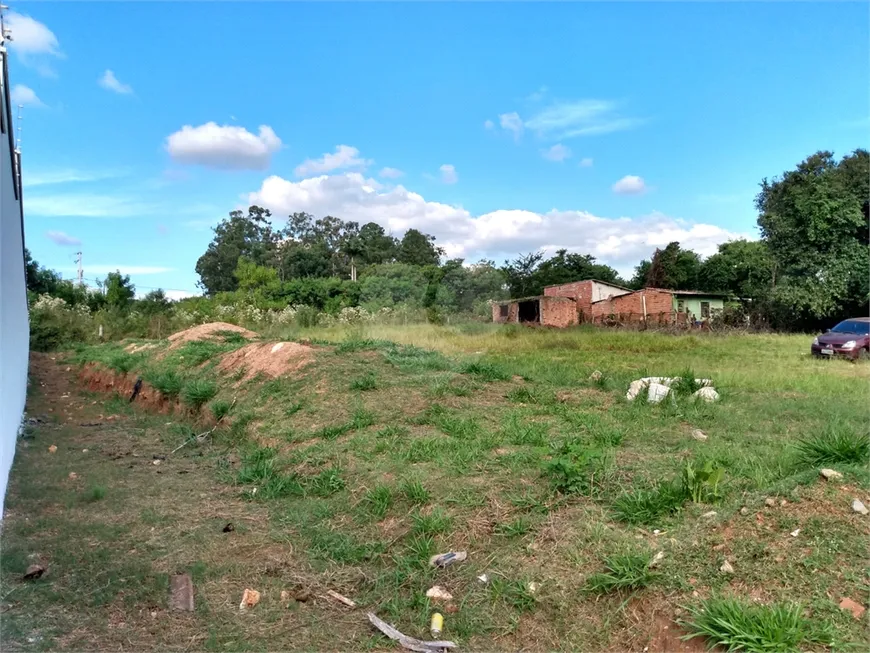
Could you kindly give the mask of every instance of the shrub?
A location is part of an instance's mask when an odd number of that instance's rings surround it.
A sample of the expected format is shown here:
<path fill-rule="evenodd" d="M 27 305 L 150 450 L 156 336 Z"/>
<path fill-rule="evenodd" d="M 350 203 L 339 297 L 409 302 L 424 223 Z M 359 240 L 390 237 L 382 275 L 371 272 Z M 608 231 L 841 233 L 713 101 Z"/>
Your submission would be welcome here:
<path fill-rule="evenodd" d="M 553 458 L 545 463 L 543 473 L 549 477 L 552 487 L 557 491 L 563 494 L 592 494 L 596 492 L 608 475 L 610 459 L 607 453 L 601 449 L 587 447 L 581 443 L 568 441 L 564 443 L 555 450 Z"/>
<path fill-rule="evenodd" d="M 714 467 L 712 461 L 707 460 L 701 468 L 696 469 L 691 461 L 687 461 L 682 472 L 682 482 L 685 495 L 694 503 L 701 503 L 707 500 L 718 500 L 720 496 L 718 486 L 724 476 L 724 469 L 720 467 Z"/>
<path fill-rule="evenodd" d="M 184 402 L 190 406 L 193 410 L 199 410 L 202 406 L 213 398 L 217 393 L 217 386 L 213 381 L 205 379 L 192 379 L 183 386 L 181 395 Z"/>
<path fill-rule="evenodd" d="M 651 556 L 647 553 L 628 553 L 613 555 L 605 559 L 605 571 L 588 577 L 586 587 L 588 591 L 596 593 L 604 593 L 629 589 L 633 590 L 647 586 L 657 576 L 650 568 Z"/>
<path fill-rule="evenodd" d="M 780 603 L 765 605 L 732 598 L 712 597 L 701 602 L 698 607 L 688 607 L 692 619 L 680 623 L 688 632 L 684 639 L 703 637 L 708 638 L 710 647 L 719 646 L 729 651 L 741 650 L 767 652 L 779 652 L 816 649 L 811 645 L 831 646 L 833 633 L 829 625 L 812 621 L 803 615 L 803 609 L 800 605 Z"/>

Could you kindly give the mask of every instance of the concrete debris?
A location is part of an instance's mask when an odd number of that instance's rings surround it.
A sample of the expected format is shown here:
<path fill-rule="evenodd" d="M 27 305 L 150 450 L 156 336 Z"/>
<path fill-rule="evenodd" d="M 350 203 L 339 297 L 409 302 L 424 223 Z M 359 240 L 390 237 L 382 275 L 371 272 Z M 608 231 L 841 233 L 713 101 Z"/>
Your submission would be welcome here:
<path fill-rule="evenodd" d="M 740 508 L 740 514 L 745 516 L 746 515 L 749 513 L 749 509 L 745 506 L 744 506 Z"/>
<path fill-rule="evenodd" d="M 703 514 L 702 517 L 705 518 L 711 518 L 716 516 L 718 512 L 714 511 L 710 511 L 708 512 Z"/>
<path fill-rule="evenodd" d="M 802 529 L 798 528 L 790 533 L 791 537 L 795 538 L 798 537 L 799 534 L 801 530 Z"/>
<path fill-rule="evenodd" d="M 700 399 L 708 403 L 716 402 L 719 398 L 719 393 L 711 386 L 705 386 L 695 392 L 692 396 L 697 399 Z"/>
<path fill-rule="evenodd" d="M 194 593 L 192 579 L 189 574 L 176 574 L 170 578 L 170 609 L 177 611 L 191 612 L 194 611 Z"/>
<path fill-rule="evenodd" d="M 54 454 L 57 450 L 58 449 L 56 445 L 53 444 L 48 447 L 49 454 L 50 453 Z"/>
<path fill-rule="evenodd" d="M 594 370 L 590 375 L 588 380 L 596 382 L 599 381 L 603 377 L 602 373 L 598 370 Z"/>
<path fill-rule="evenodd" d="M 69 472 L 68 477 L 71 480 L 76 480 L 78 477 L 77 473 L 75 472 Z"/>
<path fill-rule="evenodd" d="M 489 580 L 488 574 L 484 573 L 477 577 L 478 581 L 483 584 L 487 584 Z"/>
<path fill-rule="evenodd" d="M 651 383 L 648 387 L 648 403 L 659 403 L 667 397 L 670 391 L 670 387 L 659 383 Z"/>
<path fill-rule="evenodd" d="M 38 579 L 42 577 L 46 570 L 42 565 L 35 564 L 28 566 L 22 580 L 33 580 Z"/>
<path fill-rule="evenodd" d="M 703 442 L 707 440 L 708 436 L 702 431 L 698 429 L 694 429 L 691 434 L 691 437 L 695 440 Z"/>
<path fill-rule="evenodd" d="M 765 505 L 769 507 L 775 507 L 776 505 L 776 501 L 773 497 L 769 497 L 765 499 Z"/>
<path fill-rule="evenodd" d="M 455 562 L 460 562 L 466 560 L 467 556 L 467 552 L 463 551 L 456 552 L 451 552 L 435 555 L 430 558 L 430 565 L 435 567 L 442 568 L 446 567 Z"/>
<path fill-rule="evenodd" d="M 240 611 L 244 611 L 255 606 L 259 603 L 261 596 L 259 591 L 245 588 L 239 607 Z"/>
<path fill-rule="evenodd" d="M 867 508 L 859 499 L 855 498 L 852 502 L 851 506 L 853 511 L 862 515 L 866 515 L 870 512 Z"/>
<path fill-rule="evenodd" d="M 820 475 L 827 480 L 843 480 L 843 474 L 839 472 L 832 469 L 826 468 L 820 469 Z"/>
<path fill-rule="evenodd" d="M 426 592 L 426 596 L 437 601 L 439 600 L 444 601 L 449 601 L 453 599 L 453 595 L 447 590 L 440 586 L 437 585 L 432 587 Z"/>
<path fill-rule="evenodd" d="M 725 560 L 720 567 L 720 572 L 727 574 L 734 574 L 734 569 L 728 560 Z"/>
<path fill-rule="evenodd" d="M 385 622 L 372 613 L 367 613 L 368 619 L 378 630 L 391 639 L 398 642 L 401 646 L 409 650 L 421 653 L 438 653 L 445 649 L 456 648 L 457 645 L 451 641 L 424 641 L 404 635 L 393 626 Z"/>
<path fill-rule="evenodd" d="M 664 559 L 665 555 L 664 551 L 658 551 L 652 559 L 649 564 L 649 568 L 653 568 L 656 566 Z"/>

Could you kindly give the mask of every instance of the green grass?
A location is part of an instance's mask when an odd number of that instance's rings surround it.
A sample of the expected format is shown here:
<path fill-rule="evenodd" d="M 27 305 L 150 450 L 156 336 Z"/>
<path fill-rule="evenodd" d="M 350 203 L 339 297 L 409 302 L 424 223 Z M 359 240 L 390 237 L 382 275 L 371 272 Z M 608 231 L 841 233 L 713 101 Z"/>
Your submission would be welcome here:
<path fill-rule="evenodd" d="M 798 604 L 778 603 L 767 605 L 759 605 L 743 599 L 715 597 L 688 608 L 691 616 L 683 624 L 688 633 L 687 638 L 703 637 L 711 647 L 717 645 L 728 651 L 771 652 L 784 652 L 800 650 L 814 650 L 818 645 L 827 646 L 832 644 L 833 634 L 831 628 L 825 624 L 815 622 L 804 616 L 804 607 Z"/>
<path fill-rule="evenodd" d="M 4 640 L 21 649 L 38 628 L 47 648 L 122 648 L 134 640 L 159 651 L 188 640 L 207 650 L 287 648 L 372 650 L 386 643 L 364 620 L 346 619 L 338 636 L 333 601 L 281 604 L 281 590 L 333 588 L 415 636 L 423 636 L 433 608 L 424 591 L 436 583 L 449 588 L 459 612 L 446 614 L 446 635 L 464 649 L 639 650 L 660 627 L 622 607 L 634 592 L 637 605 L 673 622 L 677 608 L 726 590 L 742 601 L 770 606 L 796 601 L 839 642 L 863 651 L 870 643 L 865 627 L 836 605 L 846 595 L 860 602 L 866 590 L 864 523 L 848 509 L 852 498 L 870 491 L 865 444 L 868 366 L 810 359 L 806 337 L 505 328 L 482 324 L 286 327 L 274 324 L 263 341 L 304 339 L 320 347 L 315 363 L 288 376 L 242 380 L 238 370 L 215 374 L 214 358 L 240 341 L 169 350 L 166 343 L 127 358 L 118 344 L 79 349 L 75 362 L 118 360 L 164 395 L 182 398 L 192 379 L 212 380 L 218 392 L 200 405 L 217 419 L 236 396 L 232 411 L 208 439 L 188 444 L 157 467 L 150 464 L 151 453 L 167 453 L 204 429 L 188 414 L 154 415 L 102 394 L 48 407 L 28 406 L 28 415 L 50 416 L 18 445 L 4 528 L 1 595 L 15 588 L 4 616 Z M 165 570 L 188 569 L 197 564 L 197 611 L 171 629 L 154 628 L 148 614 L 166 601 Z M 625 402 L 627 384 L 642 376 L 678 376 L 672 403 Z M 50 552 L 50 574 L 33 585 L 18 582 L 30 554 Z M 264 600 L 242 620 L 226 618 L 244 586 L 264 592 Z M 684 401 L 696 378 L 711 378 L 723 397 L 714 405 Z M 466 549 L 469 559 L 438 571 L 428 565 L 432 554 Z M 846 474 L 844 484 L 819 481 L 817 468 L 825 464 Z M 100 502 L 86 500 L 95 480 L 111 489 Z M 105 628 L 119 609 L 130 615 L 127 628 Z M 649 570 L 649 552 L 665 551 L 660 567 Z M 734 575 L 718 571 L 725 557 L 734 564 Z M 709 434 L 705 443 L 691 439 L 694 428 Z M 94 417 L 67 415 L 83 407 Z M 795 649 L 822 648 L 806 640 Z M 32 382 L 31 402 L 43 386 Z"/>
<path fill-rule="evenodd" d="M 95 484 L 88 489 L 86 496 L 86 500 L 90 502 L 94 502 L 103 500 L 106 496 L 107 492 L 107 488 L 103 485 Z"/>
<path fill-rule="evenodd" d="M 586 589 L 593 593 L 605 593 L 624 590 L 636 590 L 648 586 L 655 578 L 657 574 L 649 568 L 652 557 L 649 553 L 627 553 L 611 555 L 604 560 L 605 571 L 591 575 L 587 580 Z"/>
<path fill-rule="evenodd" d="M 860 432 L 847 425 L 835 424 L 825 428 L 821 433 L 803 438 L 796 443 L 798 454 L 798 459 L 801 464 L 809 466 L 818 466 L 826 464 L 857 464 L 866 465 L 870 460 L 870 436 L 866 431 Z"/>
<path fill-rule="evenodd" d="M 211 400 L 217 394 L 218 390 L 217 384 L 213 381 L 208 379 L 194 378 L 186 382 L 182 388 L 181 393 L 181 397 L 182 401 L 193 409 L 198 410 L 205 404 Z"/>
<path fill-rule="evenodd" d="M 232 407 L 232 402 L 225 400 L 213 400 L 209 407 L 215 419 L 219 421 L 228 415 Z"/>

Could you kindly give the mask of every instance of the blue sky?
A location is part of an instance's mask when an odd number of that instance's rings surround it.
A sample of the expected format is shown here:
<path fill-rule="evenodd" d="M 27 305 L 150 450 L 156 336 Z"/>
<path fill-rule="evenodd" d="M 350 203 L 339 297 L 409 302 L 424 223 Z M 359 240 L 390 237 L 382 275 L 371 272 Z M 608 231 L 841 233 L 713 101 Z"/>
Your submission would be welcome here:
<path fill-rule="evenodd" d="M 255 202 L 273 209 L 278 225 L 291 210 L 380 223 L 398 235 L 411 226 L 433 234 L 451 255 L 501 260 L 520 252 L 561 247 L 592 254 L 624 271 L 671 239 L 709 254 L 719 242 L 743 235 L 756 237 L 753 196 L 762 177 L 777 175 L 819 148 L 842 154 L 869 143 L 870 18 L 866 4 L 734 3 L 375 4 L 81 3 L 11 2 L 12 87 L 25 107 L 22 138 L 27 244 L 38 261 L 72 275 L 74 251 L 83 250 L 86 278 L 102 277 L 114 267 L 129 272 L 138 287 L 196 291 L 195 261 L 211 239 L 210 227 L 230 211 Z"/>

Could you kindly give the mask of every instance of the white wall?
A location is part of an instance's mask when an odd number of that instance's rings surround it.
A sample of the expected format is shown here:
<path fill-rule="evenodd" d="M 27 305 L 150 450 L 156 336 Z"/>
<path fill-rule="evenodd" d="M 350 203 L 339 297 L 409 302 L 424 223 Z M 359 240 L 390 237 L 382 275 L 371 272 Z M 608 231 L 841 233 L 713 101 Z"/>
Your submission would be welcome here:
<path fill-rule="evenodd" d="M 2 516 L 9 472 L 11 467 L 24 408 L 26 395 L 29 343 L 29 328 L 24 266 L 21 202 L 16 196 L 15 157 L 10 141 L 13 125 L 5 55 L 0 52 L 0 92 L 0 111 L 5 112 L 1 120 L 7 133 L 0 133 L 0 520 Z"/>
<path fill-rule="evenodd" d="M 601 282 L 592 282 L 592 297 L 591 302 L 594 302 L 627 294 L 632 291 L 627 290 Z"/>

